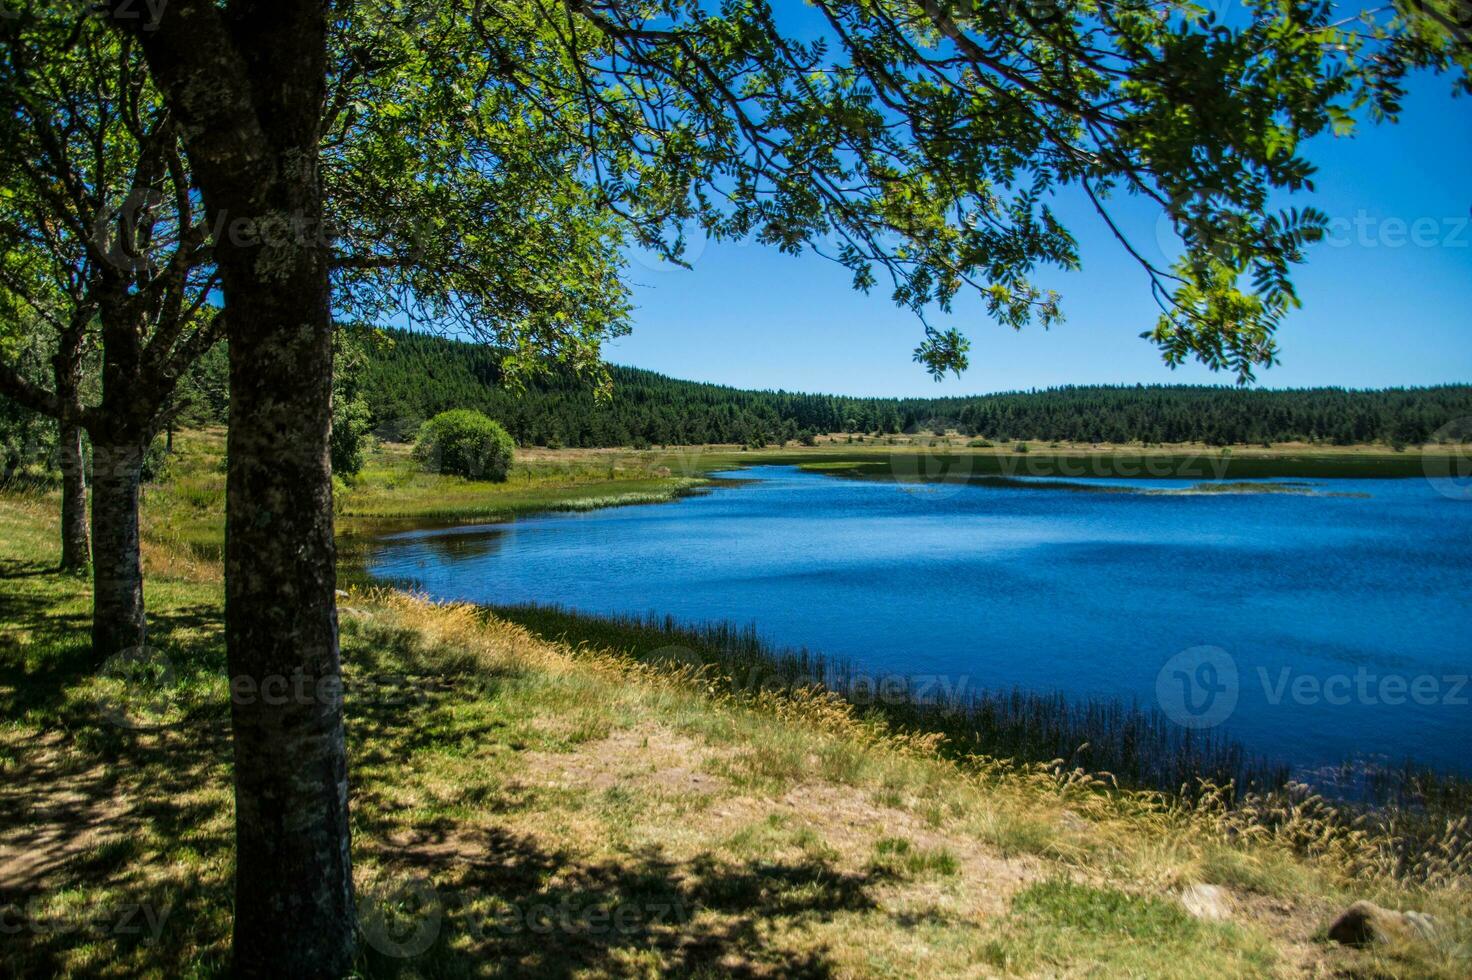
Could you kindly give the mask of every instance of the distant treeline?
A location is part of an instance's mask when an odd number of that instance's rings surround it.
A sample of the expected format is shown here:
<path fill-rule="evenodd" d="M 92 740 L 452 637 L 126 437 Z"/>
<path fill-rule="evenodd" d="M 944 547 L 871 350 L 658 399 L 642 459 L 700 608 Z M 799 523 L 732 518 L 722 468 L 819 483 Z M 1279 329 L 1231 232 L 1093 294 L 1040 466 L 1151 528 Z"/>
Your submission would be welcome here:
<path fill-rule="evenodd" d="M 377 434 L 390 439 L 410 439 L 422 420 L 449 408 L 474 407 L 501 421 L 521 444 L 592 447 L 714 443 L 771 444 L 823 433 L 907 433 L 950 430 L 993 440 L 1235 444 L 1304 441 L 1338 444 L 1377 442 L 1406 446 L 1426 442 L 1451 420 L 1472 416 L 1472 386 L 1377 390 L 1339 389 L 1264 390 L 1217 386 L 1080 386 L 957 398 L 867 398 L 750 390 L 673 379 L 641 369 L 613 367 L 613 399 L 600 403 L 586 387 L 566 379 L 551 378 L 529 383 L 519 394 L 502 387 L 499 355 L 488 347 L 417 333 L 390 329 L 369 339 L 360 382 Z"/>
<path fill-rule="evenodd" d="M 592 447 L 719 443 L 760 446 L 806 439 L 825 433 L 939 433 L 950 431 L 997 442 L 1268 444 L 1295 441 L 1335 444 L 1382 443 L 1399 447 L 1433 441 L 1447 424 L 1461 419 L 1461 439 L 1472 429 L 1472 385 L 1375 390 L 1327 389 L 1267 390 L 1217 386 L 1077 386 L 969 397 L 884 399 L 749 390 L 678 380 L 636 368 L 612 367 L 613 398 L 600 402 L 585 383 L 557 376 L 531 381 L 519 393 L 502 384 L 501 356 L 490 347 L 407 331 L 349 328 L 339 344 L 336 424 L 343 429 L 364 415 L 375 435 L 397 441 L 411 440 L 424 420 L 451 408 L 476 408 L 502 423 L 521 445 Z M 228 355 L 219 343 L 182 378 L 167 417 L 176 427 L 226 422 Z M 28 468 L 54 469 L 55 424 L 0 397 L 0 480 Z M 22 371 L 40 383 L 48 379 L 44 351 L 22 361 Z"/>

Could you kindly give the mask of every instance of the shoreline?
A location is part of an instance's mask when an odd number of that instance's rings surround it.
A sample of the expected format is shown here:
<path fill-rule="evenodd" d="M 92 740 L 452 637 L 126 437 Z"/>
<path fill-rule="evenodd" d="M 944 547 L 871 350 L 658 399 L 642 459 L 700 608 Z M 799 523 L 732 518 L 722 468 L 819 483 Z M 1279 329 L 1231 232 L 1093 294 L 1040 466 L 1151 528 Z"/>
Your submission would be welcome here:
<path fill-rule="evenodd" d="M 1180 788 L 1198 778 L 1236 786 L 1238 793 L 1255 787 L 1276 790 L 1299 780 L 1345 804 L 1417 805 L 1417 787 L 1432 785 L 1437 791 L 1463 794 L 1472 804 L 1472 775 L 1419 764 L 1412 758 L 1394 760 L 1360 757 L 1334 762 L 1298 762 L 1250 749 L 1237 737 L 1189 732 L 1165 721 L 1163 714 L 1127 696 L 1080 696 L 1057 689 L 999 685 L 976 690 L 960 701 L 912 703 L 907 699 L 881 706 L 859 698 L 857 708 L 878 708 L 896 724 L 944 734 L 966 752 L 1006 756 L 1034 764 L 1065 757 L 1094 773 L 1108 772 L 1134 786 L 1179 795 Z M 698 663 L 722 671 L 730 666 L 732 650 L 708 638 L 741 636 L 737 666 L 788 687 L 793 683 L 792 663 L 805 666 L 797 676 L 835 679 L 824 688 L 853 701 L 844 679 L 854 676 L 851 666 L 820 651 L 793 649 L 758 638 L 754 623 L 744 627 L 728 620 L 685 621 L 660 613 L 587 613 L 548 604 L 515 605 L 477 600 L 473 605 L 526 626 L 549 640 L 629 641 L 655 651 L 676 647 L 699 651 Z M 550 509 L 512 516 L 503 521 L 432 523 L 363 541 L 352 584 L 404 589 L 436 601 L 448 601 L 423 592 L 412 577 L 374 576 L 366 566 L 374 542 L 419 531 L 480 533 L 515 519 L 590 507 Z M 1178 496 L 1249 492 L 1336 497 L 1365 495 L 1313 491 L 1296 485 L 1252 484 L 1264 491 L 1090 487 L 1085 490 Z M 1079 489 L 1064 483 L 1039 484 L 1028 488 Z M 668 499 L 712 489 L 710 483 Z M 716 485 L 738 485 L 742 481 L 717 479 Z M 775 465 L 753 459 L 747 466 Z M 657 632 L 659 643 L 644 642 Z M 1091 750 L 1080 757 L 1080 745 Z"/>

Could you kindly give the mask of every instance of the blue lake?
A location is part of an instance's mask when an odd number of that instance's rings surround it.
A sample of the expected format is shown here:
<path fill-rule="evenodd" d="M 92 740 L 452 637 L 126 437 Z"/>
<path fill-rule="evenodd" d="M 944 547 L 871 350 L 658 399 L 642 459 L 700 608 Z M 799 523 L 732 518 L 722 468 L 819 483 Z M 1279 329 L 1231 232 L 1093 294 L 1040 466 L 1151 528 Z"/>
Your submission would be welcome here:
<path fill-rule="evenodd" d="M 782 467 L 757 467 L 730 474 L 746 482 L 664 504 L 554 515 L 488 527 L 398 535 L 381 542 L 368 568 L 379 577 L 412 580 L 434 597 L 498 604 L 552 603 L 589 613 L 669 613 L 682 620 L 753 622 L 767 640 L 845 659 L 862 672 L 925 677 L 954 691 L 1021 688 L 1156 704 L 1185 725 L 1216 726 L 1251 749 L 1307 769 L 1352 759 L 1395 762 L 1406 759 L 1472 775 L 1472 503 L 1443 496 L 1425 480 L 1337 480 L 1312 482 L 1313 495 L 1108 493 L 839 479 Z M 1142 491 L 1183 487 L 1178 481 L 1108 480 L 1100 485 Z"/>

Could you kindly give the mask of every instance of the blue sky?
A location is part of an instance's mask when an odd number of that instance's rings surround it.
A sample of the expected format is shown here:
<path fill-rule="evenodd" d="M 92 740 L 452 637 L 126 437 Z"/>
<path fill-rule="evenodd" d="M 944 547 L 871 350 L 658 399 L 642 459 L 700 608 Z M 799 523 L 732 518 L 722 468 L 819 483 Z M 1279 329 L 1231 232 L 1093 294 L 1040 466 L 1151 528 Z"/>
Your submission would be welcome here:
<path fill-rule="evenodd" d="M 1154 325 L 1155 309 L 1144 275 L 1093 215 L 1065 200 L 1057 207 L 1079 240 L 1084 269 L 1074 273 L 1042 271 L 1038 283 L 1061 291 L 1067 320 L 1047 331 L 1032 326 L 1017 334 L 988 320 L 977 304 L 958 304 L 954 316 L 934 322 L 958 326 L 972 339 L 972 367 L 963 377 L 935 383 L 910 358 L 922 328 L 881 289 L 867 296 L 852 291 L 847 271 L 816 256 L 790 257 L 756 245 L 692 243 L 693 270 L 683 270 L 637 255 L 629 271 L 634 290 L 633 334 L 608 346 L 608 359 L 678 377 L 740 386 L 864 395 L 953 395 L 1077 383 L 1230 383 L 1232 378 L 1193 365 L 1170 371 L 1139 333 Z M 1415 78 L 1400 125 L 1362 127 L 1352 139 L 1316 139 L 1307 154 L 1319 167 L 1315 194 L 1299 194 L 1283 203 L 1313 204 L 1331 217 L 1330 240 L 1315 247 L 1295 277 L 1305 306 L 1291 314 L 1279 333 L 1282 364 L 1257 376 L 1266 387 L 1333 385 L 1367 387 L 1472 382 L 1472 100 L 1452 98 L 1447 77 Z M 1163 258 L 1155 211 L 1120 197 L 1113 206 L 1131 238 L 1144 253 Z"/>

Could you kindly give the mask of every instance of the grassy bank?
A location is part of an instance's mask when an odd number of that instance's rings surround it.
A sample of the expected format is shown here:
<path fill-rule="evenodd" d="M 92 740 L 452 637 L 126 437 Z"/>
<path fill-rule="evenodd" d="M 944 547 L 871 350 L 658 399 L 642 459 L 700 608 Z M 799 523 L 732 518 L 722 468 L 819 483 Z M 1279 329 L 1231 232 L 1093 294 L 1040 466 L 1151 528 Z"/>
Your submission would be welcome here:
<path fill-rule="evenodd" d="M 895 730 L 933 739 L 938 755 L 961 763 L 983 756 L 1061 773 L 1079 770 L 1123 789 L 1159 791 L 1176 803 L 1223 805 L 1246 814 L 1293 799 L 1295 807 L 1309 800 L 1336 823 L 1373 829 L 1382 872 L 1411 880 L 1472 872 L 1472 781 L 1426 769 L 1407 759 L 1396 765 L 1368 766 L 1350 759 L 1332 772 L 1316 773 L 1312 786 L 1295 780 L 1289 766 L 1270 757 L 1250 754 L 1238 743 L 1215 732 L 1184 729 L 1153 708 L 1117 699 L 1073 699 L 1060 692 L 946 688 L 947 680 L 867 672 L 816 652 L 775 647 L 761 638 L 754 626 L 722 622 L 692 624 L 661 616 L 595 616 L 547 606 L 495 606 L 494 614 L 561 643 L 617 651 L 652 666 L 692 668 L 713 691 L 735 696 L 829 692 L 843 698 L 860 714 Z"/>
<path fill-rule="evenodd" d="M 750 684 L 752 667 L 773 678 L 843 680 L 842 667 L 769 652 L 742 630 L 691 630 L 664 623 L 602 622 L 546 611 L 439 606 L 386 590 L 360 590 L 341 600 L 355 861 L 364 914 L 362 976 L 624 976 L 1221 975 L 1466 976 L 1472 969 L 1467 823 L 1443 827 L 1430 850 L 1425 825 L 1356 821 L 1305 793 L 1276 793 L 1229 805 L 1218 791 L 1178 796 L 1121 788 L 1079 768 L 1079 757 L 1043 764 L 1003 759 L 928 719 L 846 702 L 800 683 Z M 153 671 L 97 669 L 87 644 L 88 583 L 53 573 L 56 499 L 49 491 L 0 495 L 0 974 L 212 976 L 228 969 L 232 804 L 218 550 L 223 473 L 218 435 L 188 436 L 143 504 Z M 360 534 L 397 520 L 473 520 L 545 506 L 585 506 L 610 495 L 683 492 L 705 471 L 778 453 L 525 453 L 522 484 L 467 486 L 414 473 L 391 446 L 338 498 L 344 528 Z M 1327 942 L 1323 930 L 1336 912 L 1360 897 L 1434 916 L 1436 935 L 1358 951 Z M 1230 909 L 1224 922 L 1190 915 L 1180 896 L 1200 883 L 1221 887 Z"/>
<path fill-rule="evenodd" d="M 931 738 L 907 734 L 832 698 L 793 691 L 730 691 L 678 657 L 651 663 L 604 644 L 553 642 L 487 612 L 372 591 L 342 600 L 355 862 L 366 924 L 359 970 L 365 976 L 934 975 L 1234 975 L 1465 976 L 1469 967 L 1466 877 L 1413 882 L 1386 873 L 1373 838 L 1327 822 L 1309 802 L 1249 821 L 1204 801 L 1188 807 L 1154 794 L 1123 792 L 1071 770 L 946 757 Z M 0 937 L 0 969 L 10 974 L 215 975 L 228 965 L 232 803 L 218 570 L 184 555 L 149 579 L 153 645 L 171 666 L 171 683 L 141 692 L 88 662 L 85 582 L 50 572 L 54 500 L 0 495 L 0 718 L 0 885 L 7 929 Z M 1432 914 L 1437 938 L 1357 951 L 1325 942 L 1322 929 L 1336 911 L 1357 897 Z M 1200 882 L 1225 888 L 1233 910 L 1225 922 L 1188 915 L 1179 894 Z"/>
<path fill-rule="evenodd" d="M 1268 478 L 1407 477 L 1446 472 L 1457 457 L 1416 451 L 1393 453 L 1381 447 L 1315 447 L 1290 445 L 1225 450 L 1206 446 L 1130 447 L 1060 445 L 1017 452 L 1017 447 L 973 447 L 960 437 L 893 437 L 852 442 L 824 436 L 815 446 L 745 450 L 728 445 L 637 450 L 520 450 L 509 480 L 496 484 L 425 473 L 413 462 L 408 445 L 379 444 L 370 451 L 360 474 L 337 482 L 335 497 L 339 534 L 352 550 L 355 541 L 394 529 L 507 520 L 530 513 L 665 501 L 709 484 L 711 473 L 752 465 L 796 465 L 830 475 L 913 482 L 943 480 L 1024 485 L 1020 478 L 1150 478 L 1192 481 L 1206 491 L 1233 489 L 1232 480 Z M 175 560 L 181 555 L 216 560 L 222 546 L 225 475 L 223 430 L 181 433 L 160 471 L 144 488 L 143 535 Z"/>
<path fill-rule="evenodd" d="M 762 639 L 753 627 L 724 622 L 689 625 L 659 616 L 592 616 L 548 606 L 495 607 L 496 614 L 542 635 L 570 644 L 620 650 L 644 662 L 690 665 L 717 679 L 726 693 L 795 692 L 818 687 L 840 694 L 859 709 L 898 729 L 940 735 L 938 750 L 951 759 L 965 759 L 978 754 L 1105 773 L 1126 785 L 1188 795 L 1212 787 L 1228 787 L 1233 799 L 1250 790 L 1278 790 L 1288 784 L 1288 768 L 1248 754 L 1237 744 L 1210 732 L 1194 732 L 1171 723 L 1158 712 L 1120 701 L 1073 701 L 1060 694 L 1017 690 L 957 690 L 895 674 L 872 674 L 816 652 L 776 648 Z"/>
<path fill-rule="evenodd" d="M 369 452 L 360 474 L 334 482 L 338 533 L 350 553 L 358 540 L 401 528 L 508 520 L 529 513 L 665 501 L 707 483 L 698 470 L 671 471 L 664 454 L 629 451 L 556 452 L 536 449 L 521 451 L 506 483 L 491 483 L 427 473 L 413 460 L 408 445 L 378 443 Z M 222 429 L 180 433 L 174 449 L 143 488 L 142 531 L 145 542 L 157 560 L 217 560 L 222 555 L 225 484 L 225 437 Z"/>
<path fill-rule="evenodd" d="M 496 484 L 426 473 L 412 458 L 408 445 L 379 445 L 359 474 L 340 488 L 337 507 L 340 521 L 348 531 L 395 522 L 420 526 L 444 521 L 465 522 L 504 520 L 528 513 L 665 501 L 705 482 L 697 473 L 673 473 L 658 453 L 630 451 L 561 452 L 544 450 L 521 450 L 507 482 Z"/>

